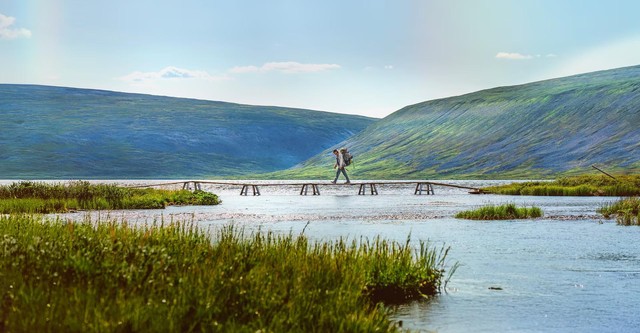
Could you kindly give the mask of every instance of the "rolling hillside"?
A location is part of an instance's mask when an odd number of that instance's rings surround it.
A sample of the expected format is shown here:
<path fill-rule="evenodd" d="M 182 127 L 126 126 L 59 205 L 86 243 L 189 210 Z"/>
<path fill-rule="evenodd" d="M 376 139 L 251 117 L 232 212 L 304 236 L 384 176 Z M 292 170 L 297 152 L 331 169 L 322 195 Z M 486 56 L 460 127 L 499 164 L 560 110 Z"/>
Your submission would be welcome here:
<path fill-rule="evenodd" d="M 336 146 L 348 146 L 355 157 L 355 166 L 351 168 L 352 178 L 369 179 L 400 178 L 412 179 L 455 178 L 526 178 L 551 177 L 563 174 L 594 172 L 589 166 L 598 164 L 612 171 L 640 171 L 640 65 L 513 86 L 490 89 L 460 96 L 430 101 L 408 106 L 373 124 L 363 131 Z M 268 176 L 287 178 L 331 178 L 333 158 L 329 153 L 322 153 L 292 169 Z"/>
<path fill-rule="evenodd" d="M 357 133 L 376 120 L 371 118 L 307 110 L 262 106 L 252 106 L 228 103 L 93 90 L 44 86 L 0 84 L 0 179 L 71 179 L 160 178 L 214 178 L 260 172 L 267 172 L 290 167 Z"/>

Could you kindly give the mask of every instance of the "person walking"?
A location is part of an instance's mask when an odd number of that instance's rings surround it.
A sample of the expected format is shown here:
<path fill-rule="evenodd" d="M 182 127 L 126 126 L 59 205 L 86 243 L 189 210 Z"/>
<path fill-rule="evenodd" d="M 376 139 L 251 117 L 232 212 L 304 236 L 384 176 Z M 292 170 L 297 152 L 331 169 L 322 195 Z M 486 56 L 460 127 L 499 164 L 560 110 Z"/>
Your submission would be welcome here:
<path fill-rule="evenodd" d="M 336 157 L 336 162 L 334 166 L 334 169 L 338 168 L 337 169 L 335 179 L 331 182 L 335 185 L 337 181 L 340 174 L 341 173 L 343 174 L 346 179 L 345 185 L 346 184 L 350 184 L 350 181 L 345 168 L 346 166 L 343 155 L 341 154 L 339 150 L 335 149 L 334 148 L 333 153 Z"/>

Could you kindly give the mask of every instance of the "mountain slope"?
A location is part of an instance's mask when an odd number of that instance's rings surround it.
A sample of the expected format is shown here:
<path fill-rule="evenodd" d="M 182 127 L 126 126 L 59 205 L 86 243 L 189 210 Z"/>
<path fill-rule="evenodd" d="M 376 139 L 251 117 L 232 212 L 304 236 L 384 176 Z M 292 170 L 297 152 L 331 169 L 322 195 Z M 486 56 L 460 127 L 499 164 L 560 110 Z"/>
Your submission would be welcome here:
<path fill-rule="evenodd" d="M 640 169 L 640 66 L 603 71 L 515 86 L 495 88 L 460 96 L 430 101 L 408 106 L 373 124 L 363 131 L 337 146 L 348 146 L 355 157 L 356 164 L 351 171 L 354 177 L 363 179 L 390 178 L 531 178 L 593 171 L 589 165 L 600 164 L 611 170 L 627 171 Z M 277 174 L 278 177 L 330 177 L 333 157 L 323 152 L 297 167 Z"/>
<path fill-rule="evenodd" d="M 267 172 L 290 167 L 351 136 L 376 120 L 372 118 L 298 109 L 263 106 L 253 106 L 219 102 L 82 89 L 42 86 L 0 84 L 0 179 L 33 178 L 173 178 L 218 177 L 260 172 Z"/>

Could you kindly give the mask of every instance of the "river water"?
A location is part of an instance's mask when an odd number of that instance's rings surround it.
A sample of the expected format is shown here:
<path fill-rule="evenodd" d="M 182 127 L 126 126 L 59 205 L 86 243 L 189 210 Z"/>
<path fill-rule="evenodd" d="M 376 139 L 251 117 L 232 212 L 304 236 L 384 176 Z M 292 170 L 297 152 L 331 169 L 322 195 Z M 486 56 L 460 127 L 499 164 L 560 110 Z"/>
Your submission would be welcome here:
<path fill-rule="evenodd" d="M 616 226 L 615 221 L 602 219 L 595 211 L 602 204 L 617 199 L 600 197 L 544 197 L 484 195 L 472 195 L 463 190 L 435 186 L 435 195 L 413 195 L 415 185 L 378 186 L 379 196 L 357 195 L 358 186 L 320 186 L 321 196 L 299 196 L 300 188 L 294 186 L 260 187 L 261 196 L 240 196 L 240 186 L 207 185 L 203 189 L 220 194 L 222 205 L 207 207 L 171 207 L 164 210 L 121 211 L 94 213 L 113 218 L 125 218 L 131 222 L 148 223 L 160 220 L 190 220 L 201 226 L 214 228 L 231 223 L 253 231 L 257 229 L 296 234 L 302 232 L 315 240 L 332 240 L 342 237 L 355 238 L 380 236 L 402 242 L 410 235 L 412 241 L 428 240 L 435 246 L 451 246 L 447 264 L 458 262 L 460 266 L 442 294 L 430 300 L 411 303 L 395 309 L 394 320 L 402 321 L 403 327 L 423 332 L 640 332 L 640 318 L 638 311 L 640 296 L 640 227 Z M 499 204 L 510 202 L 541 207 L 546 217 L 531 220 L 509 221 L 470 221 L 453 218 L 456 212 L 492 203 Z M 468 186 L 481 186 L 497 182 L 477 181 L 449 181 L 449 183 Z"/>

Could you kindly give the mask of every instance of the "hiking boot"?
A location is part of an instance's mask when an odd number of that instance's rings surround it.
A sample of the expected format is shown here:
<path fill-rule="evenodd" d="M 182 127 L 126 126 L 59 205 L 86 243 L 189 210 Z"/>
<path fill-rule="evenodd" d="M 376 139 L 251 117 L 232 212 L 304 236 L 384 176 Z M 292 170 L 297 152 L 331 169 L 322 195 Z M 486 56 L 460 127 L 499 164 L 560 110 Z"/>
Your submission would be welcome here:
<path fill-rule="evenodd" d="M 351 184 L 351 182 L 350 181 L 346 181 L 345 184 Z"/>
<path fill-rule="evenodd" d="M 336 181 L 333 181 L 330 183 L 335 184 L 336 184 Z"/>

